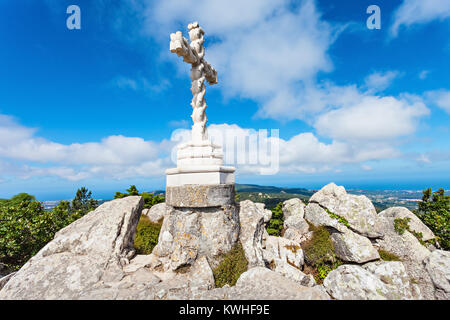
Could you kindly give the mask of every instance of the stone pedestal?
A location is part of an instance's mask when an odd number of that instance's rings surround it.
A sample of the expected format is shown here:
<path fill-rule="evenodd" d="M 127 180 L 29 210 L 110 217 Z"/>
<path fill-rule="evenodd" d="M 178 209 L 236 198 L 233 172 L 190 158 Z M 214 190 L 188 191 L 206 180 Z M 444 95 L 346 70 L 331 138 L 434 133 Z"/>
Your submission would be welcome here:
<path fill-rule="evenodd" d="M 203 256 L 206 257 L 211 267 L 216 266 L 224 254 L 233 248 L 238 240 L 240 228 L 238 210 L 235 203 L 234 168 L 223 165 L 223 155 L 221 146 L 215 144 L 208 140 L 199 140 L 193 127 L 192 141 L 179 146 L 177 154 L 177 167 L 166 170 L 167 177 L 166 184 L 166 212 L 157 245 L 152 252 L 162 261 L 163 269 L 175 270 L 186 265 L 193 265 L 196 260 Z"/>
<path fill-rule="evenodd" d="M 234 184 L 219 184 L 211 185 L 203 184 L 201 185 L 168 186 L 166 189 L 166 204 L 175 207 L 198 208 L 217 207 L 230 205 L 234 205 L 235 193 Z"/>

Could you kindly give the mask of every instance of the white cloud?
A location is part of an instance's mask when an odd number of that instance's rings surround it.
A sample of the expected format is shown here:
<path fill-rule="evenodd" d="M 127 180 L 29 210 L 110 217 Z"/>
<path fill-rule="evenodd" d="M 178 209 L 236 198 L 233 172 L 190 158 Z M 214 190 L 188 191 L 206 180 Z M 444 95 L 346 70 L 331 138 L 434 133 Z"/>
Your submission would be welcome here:
<path fill-rule="evenodd" d="M 443 20 L 450 17 L 450 1 L 446 0 L 405 0 L 396 11 L 394 15 L 393 23 L 390 29 L 391 36 L 397 36 L 400 28 L 402 26 L 408 27 L 414 24 L 422 24 L 427 23 L 433 20 Z"/>
<path fill-rule="evenodd" d="M 351 104 L 323 114 L 316 121 L 315 126 L 319 133 L 339 140 L 356 141 L 369 141 L 388 140 L 414 133 L 419 118 L 430 113 L 426 107 L 423 102 L 415 101 L 410 103 L 406 98 L 402 99 L 397 99 L 393 97 L 384 97 L 362 96 Z"/>
<path fill-rule="evenodd" d="M 395 78 L 399 76 L 399 72 L 397 71 L 388 71 L 386 72 L 375 72 L 371 74 L 365 78 L 365 85 L 369 92 L 373 92 L 373 93 L 382 91 L 389 87 L 389 86 Z"/>
<path fill-rule="evenodd" d="M 442 90 L 439 90 L 429 91 L 424 94 L 425 98 L 432 103 L 436 105 L 444 110 L 449 114 L 450 114 L 450 90 L 440 89 Z"/>
<path fill-rule="evenodd" d="M 47 175 L 60 177 L 71 180 L 79 180 L 97 175 L 108 176 L 115 178 L 134 176 L 154 176 L 161 175 L 169 160 L 164 155 L 169 147 L 170 143 L 166 141 L 158 143 L 135 137 L 127 137 L 120 135 L 106 137 L 99 142 L 75 143 L 67 145 L 53 142 L 35 135 L 36 130 L 28 128 L 17 123 L 11 116 L 0 115 L 0 157 L 3 161 L 2 167 L 8 170 L 2 170 L 2 175 L 12 174 L 24 178 Z M 28 162 L 21 166 L 15 162 Z"/>
<path fill-rule="evenodd" d="M 431 71 L 429 70 L 424 70 L 420 72 L 419 75 L 419 79 L 423 80 L 426 79 Z"/>

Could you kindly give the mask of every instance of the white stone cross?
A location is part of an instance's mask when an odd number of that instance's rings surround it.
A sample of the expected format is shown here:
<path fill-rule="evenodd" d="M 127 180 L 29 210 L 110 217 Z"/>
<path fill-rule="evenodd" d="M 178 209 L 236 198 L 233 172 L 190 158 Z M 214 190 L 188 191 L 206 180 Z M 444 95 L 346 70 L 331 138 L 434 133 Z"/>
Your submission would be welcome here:
<path fill-rule="evenodd" d="M 203 44 L 204 42 L 204 30 L 199 26 L 198 21 L 188 25 L 190 41 L 190 45 L 187 39 L 183 37 L 182 32 L 178 31 L 170 35 L 170 50 L 171 52 L 183 57 L 183 61 L 192 65 L 190 75 L 192 82 L 191 89 L 193 96 L 191 104 L 193 111 L 191 116 L 193 121 L 192 132 L 192 142 L 199 143 L 208 140 L 208 136 L 206 126 L 207 119 L 205 111 L 206 107 L 205 94 L 205 87 L 204 80 L 206 79 L 210 85 L 217 84 L 217 71 L 204 59 L 205 51 Z"/>

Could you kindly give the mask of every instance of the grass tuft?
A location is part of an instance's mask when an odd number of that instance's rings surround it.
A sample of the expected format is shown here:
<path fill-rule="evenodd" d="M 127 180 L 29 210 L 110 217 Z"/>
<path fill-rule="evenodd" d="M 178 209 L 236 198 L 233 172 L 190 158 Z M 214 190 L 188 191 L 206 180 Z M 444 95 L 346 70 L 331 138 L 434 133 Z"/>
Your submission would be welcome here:
<path fill-rule="evenodd" d="M 149 218 L 145 215 L 141 215 L 139 222 L 138 222 L 136 234 L 134 242 L 134 246 L 137 254 L 146 254 L 146 255 L 150 254 L 158 242 L 159 233 L 162 225 L 162 221 L 157 223 L 151 222 Z"/>
<path fill-rule="evenodd" d="M 227 284 L 231 286 L 234 286 L 242 273 L 248 270 L 248 263 L 241 243 L 238 241 L 231 251 L 224 255 L 220 263 L 217 267 L 213 269 L 213 273 L 215 281 L 216 288 L 220 288 Z"/>

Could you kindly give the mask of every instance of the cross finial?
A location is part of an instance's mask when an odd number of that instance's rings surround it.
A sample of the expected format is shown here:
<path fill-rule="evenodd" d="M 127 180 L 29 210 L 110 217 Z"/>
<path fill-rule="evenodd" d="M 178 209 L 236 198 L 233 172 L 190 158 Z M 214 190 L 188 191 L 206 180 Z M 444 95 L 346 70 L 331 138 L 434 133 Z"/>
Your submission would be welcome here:
<path fill-rule="evenodd" d="M 197 142 L 208 140 L 206 128 L 207 117 L 205 112 L 206 106 L 206 102 L 204 97 L 205 93 L 205 87 L 204 80 L 206 79 L 210 85 L 217 84 L 217 71 L 204 59 L 205 51 L 203 44 L 204 42 L 204 31 L 196 21 L 188 25 L 190 41 L 190 45 L 187 39 L 183 37 L 182 33 L 179 31 L 170 35 L 170 51 L 177 54 L 179 56 L 183 57 L 183 61 L 192 65 L 191 70 L 191 77 L 192 83 L 191 90 L 193 94 L 193 98 L 191 104 L 193 111 L 191 116 L 193 121 L 192 134 L 192 141 Z"/>

